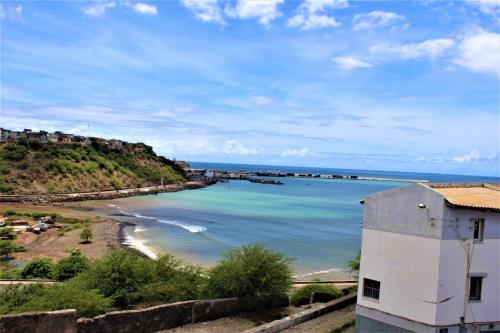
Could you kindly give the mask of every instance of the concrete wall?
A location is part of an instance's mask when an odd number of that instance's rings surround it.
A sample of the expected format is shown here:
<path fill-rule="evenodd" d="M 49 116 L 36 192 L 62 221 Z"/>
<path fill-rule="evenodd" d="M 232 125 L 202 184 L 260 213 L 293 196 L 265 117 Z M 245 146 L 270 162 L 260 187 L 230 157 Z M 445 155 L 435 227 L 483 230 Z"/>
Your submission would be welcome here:
<path fill-rule="evenodd" d="M 456 324 L 460 322 L 460 317 L 465 317 L 465 323 L 478 322 L 500 322 L 500 214 L 496 212 L 489 212 L 477 210 L 446 208 L 444 218 L 451 225 L 448 232 L 454 232 L 460 236 L 455 240 L 448 239 L 442 241 L 440 257 L 440 275 L 438 287 L 438 295 L 439 303 L 436 322 L 441 325 Z M 481 302 L 468 302 L 467 269 L 467 257 L 471 258 L 469 273 L 473 275 L 483 275 Z M 473 241 L 473 218 L 485 218 L 484 241 Z"/>
<path fill-rule="evenodd" d="M 361 306 L 429 325 L 454 326 L 459 325 L 461 316 L 465 317 L 465 323 L 500 323 L 500 214 L 492 211 L 451 207 L 447 205 L 442 195 L 421 184 L 416 184 L 371 195 L 365 199 L 360 278 L 360 292 L 358 296 L 358 302 Z M 468 302 L 468 273 L 484 276 L 481 302 Z M 363 281 L 365 277 L 381 282 L 380 301 L 371 300 L 362 296 Z M 473 241 L 473 218 L 485 218 L 484 241 Z M 466 265 L 470 255 L 471 260 L 469 272 Z M 418 208 L 419 203 L 425 204 L 427 208 Z"/>
<path fill-rule="evenodd" d="M 445 205 L 445 203 L 442 195 L 420 184 L 414 184 L 370 195 L 365 198 L 364 206 L 363 229 L 372 229 L 436 239 L 440 239 L 442 235 L 442 223 L 441 219 Z M 425 204 L 427 208 L 419 208 L 417 204 Z"/>
<path fill-rule="evenodd" d="M 377 230 L 363 229 L 361 267 L 359 277 L 359 283 L 358 304 L 368 308 L 374 309 L 389 313 L 394 315 L 429 324 L 434 324 L 436 314 L 437 292 L 439 266 L 440 240 Z M 378 301 L 363 296 L 363 278 L 380 281 L 380 296 Z"/>
<path fill-rule="evenodd" d="M 288 306 L 288 295 L 283 295 L 274 299 L 264 300 L 258 303 L 250 303 L 244 299 L 233 298 L 209 300 L 189 301 L 162 305 L 136 310 L 115 311 L 91 318 L 81 318 L 77 320 L 76 310 L 67 310 L 50 312 L 28 313 L 13 315 L 0 316 L 0 333 L 109 333 L 107 332 L 134 333 L 139 332 L 144 333 L 155 332 L 191 323 L 211 320 L 236 314 L 246 310 Z"/>
<path fill-rule="evenodd" d="M 0 333 L 46 333 L 50 332 L 57 333 L 77 333 L 76 322 L 76 310 L 63 310 L 61 311 L 24 313 L 22 314 L 8 315 L 0 316 Z"/>

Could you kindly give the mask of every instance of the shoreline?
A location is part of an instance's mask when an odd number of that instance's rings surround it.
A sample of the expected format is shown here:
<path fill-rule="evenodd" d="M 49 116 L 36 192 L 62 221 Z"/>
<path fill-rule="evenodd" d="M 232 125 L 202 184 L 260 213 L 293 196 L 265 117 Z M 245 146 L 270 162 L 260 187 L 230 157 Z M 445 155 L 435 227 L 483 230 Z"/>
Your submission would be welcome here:
<path fill-rule="evenodd" d="M 40 194 L 20 195 L 16 194 L 10 195 L 4 194 L 0 194 L 0 202 L 5 203 L 33 203 L 44 204 L 62 202 L 89 201 L 96 200 L 110 200 L 112 199 L 146 195 L 197 189 L 204 188 L 212 184 L 212 182 L 198 181 L 191 181 L 183 183 L 146 187 L 115 190 L 108 190 L 88 192 L 57 193 L 51 194 Z"/>

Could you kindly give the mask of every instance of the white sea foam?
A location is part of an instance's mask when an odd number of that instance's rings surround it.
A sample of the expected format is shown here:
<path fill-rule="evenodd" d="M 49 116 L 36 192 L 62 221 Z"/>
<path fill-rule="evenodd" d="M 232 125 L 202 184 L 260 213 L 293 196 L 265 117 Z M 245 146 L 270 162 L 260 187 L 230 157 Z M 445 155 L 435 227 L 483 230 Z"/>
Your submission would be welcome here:
<path fill-rule="evenodd" d="M 180 227 L 192 233 L 196 233 L 203 232 L 207 230 L 208 229 L 202 226 L 192 225 L 185 224 L 177 221 L 160 219 L 158 218 L 147 216 L 142 215 L 137 213 L 132 213 L 132 215 L 138 218 L 153 220 L 155 220 L 162 223 L 173 225 Z"/>
<path fill-rule="evenodd" d="M 127 232 L 125 232 L 126 238 L 126 240 L 122 243 L 141 252 L 145 255 L 152 259 L 154 259 L 158 258 L 158 256 L 155 252 L 153 248 L 146 245 L 146 240 L 139 239 L 132 236 Z"/>
<path fill-rule="evenodd" d="M 312 272 L 307 273 L 293 276 L 295 278 L 302 278 L 311 276 L 315 275 L 324 274 L 339 273 L 344 274 L 348 274 L 349 272 L 349 270 L 340 268 L 330 268 L 332 269 L 323 270 Z"/>
<path fill-rule="evenodd" d="M 142 226 L 136 226 L 134 230 L 135 233 L 143 232 L 147 230 L 148 229 Z"/>

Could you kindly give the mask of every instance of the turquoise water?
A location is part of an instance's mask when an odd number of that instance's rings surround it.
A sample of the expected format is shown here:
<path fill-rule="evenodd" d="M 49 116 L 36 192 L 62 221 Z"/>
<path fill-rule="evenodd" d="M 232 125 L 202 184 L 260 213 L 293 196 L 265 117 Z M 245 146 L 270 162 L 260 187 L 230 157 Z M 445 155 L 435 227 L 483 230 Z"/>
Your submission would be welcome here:
<path fill-rule="evenodd" d="M 359 200 L 372 193 L 410 184 L 405 182 L 286 178 L 279 178 L 285 185 L 269 185 L 238 181 L 217 184 L 203 189 L 116 200 L 116 209 L 130 215 L 127 219 L 138 225 L 127 230 L 131 237 L 144 240 L 147 246 L 154 248 L 156 252 L 170 252 L 195 263 L 209 266 L 216 262 L 222 253 L 235 247 L 259 241 L 268 247 L 283 252 L 291 258 L 297 276 L 317 272 L 334 272 L 345 267 L 348 260 L 352 259 L 360 247 L 362 210 Z M 385 177 L 402 177 L 388 172 Z M 406 178 L 422 178 L 409 173 Z"/>

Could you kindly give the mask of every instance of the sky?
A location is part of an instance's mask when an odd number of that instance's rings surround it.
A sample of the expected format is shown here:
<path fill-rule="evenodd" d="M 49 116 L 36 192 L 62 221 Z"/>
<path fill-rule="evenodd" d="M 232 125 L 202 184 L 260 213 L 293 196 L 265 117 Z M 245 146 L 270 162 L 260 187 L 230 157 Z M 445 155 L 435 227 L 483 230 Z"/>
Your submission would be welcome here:
<path fill-rule="evenodd" d="M 449 1 L 247 0 L 224 1 L 210 0 L 150 1 L 1 1 L 0 5 L 1 73 L 0 126 L 11 129 L 57 130 L 78 134 L 145 142 L 153 146 L 156 152 L 178 160 L 425 172 L 500 176 L 500 137 L 499 92 L 500 66 L 500 0 Z"/>

